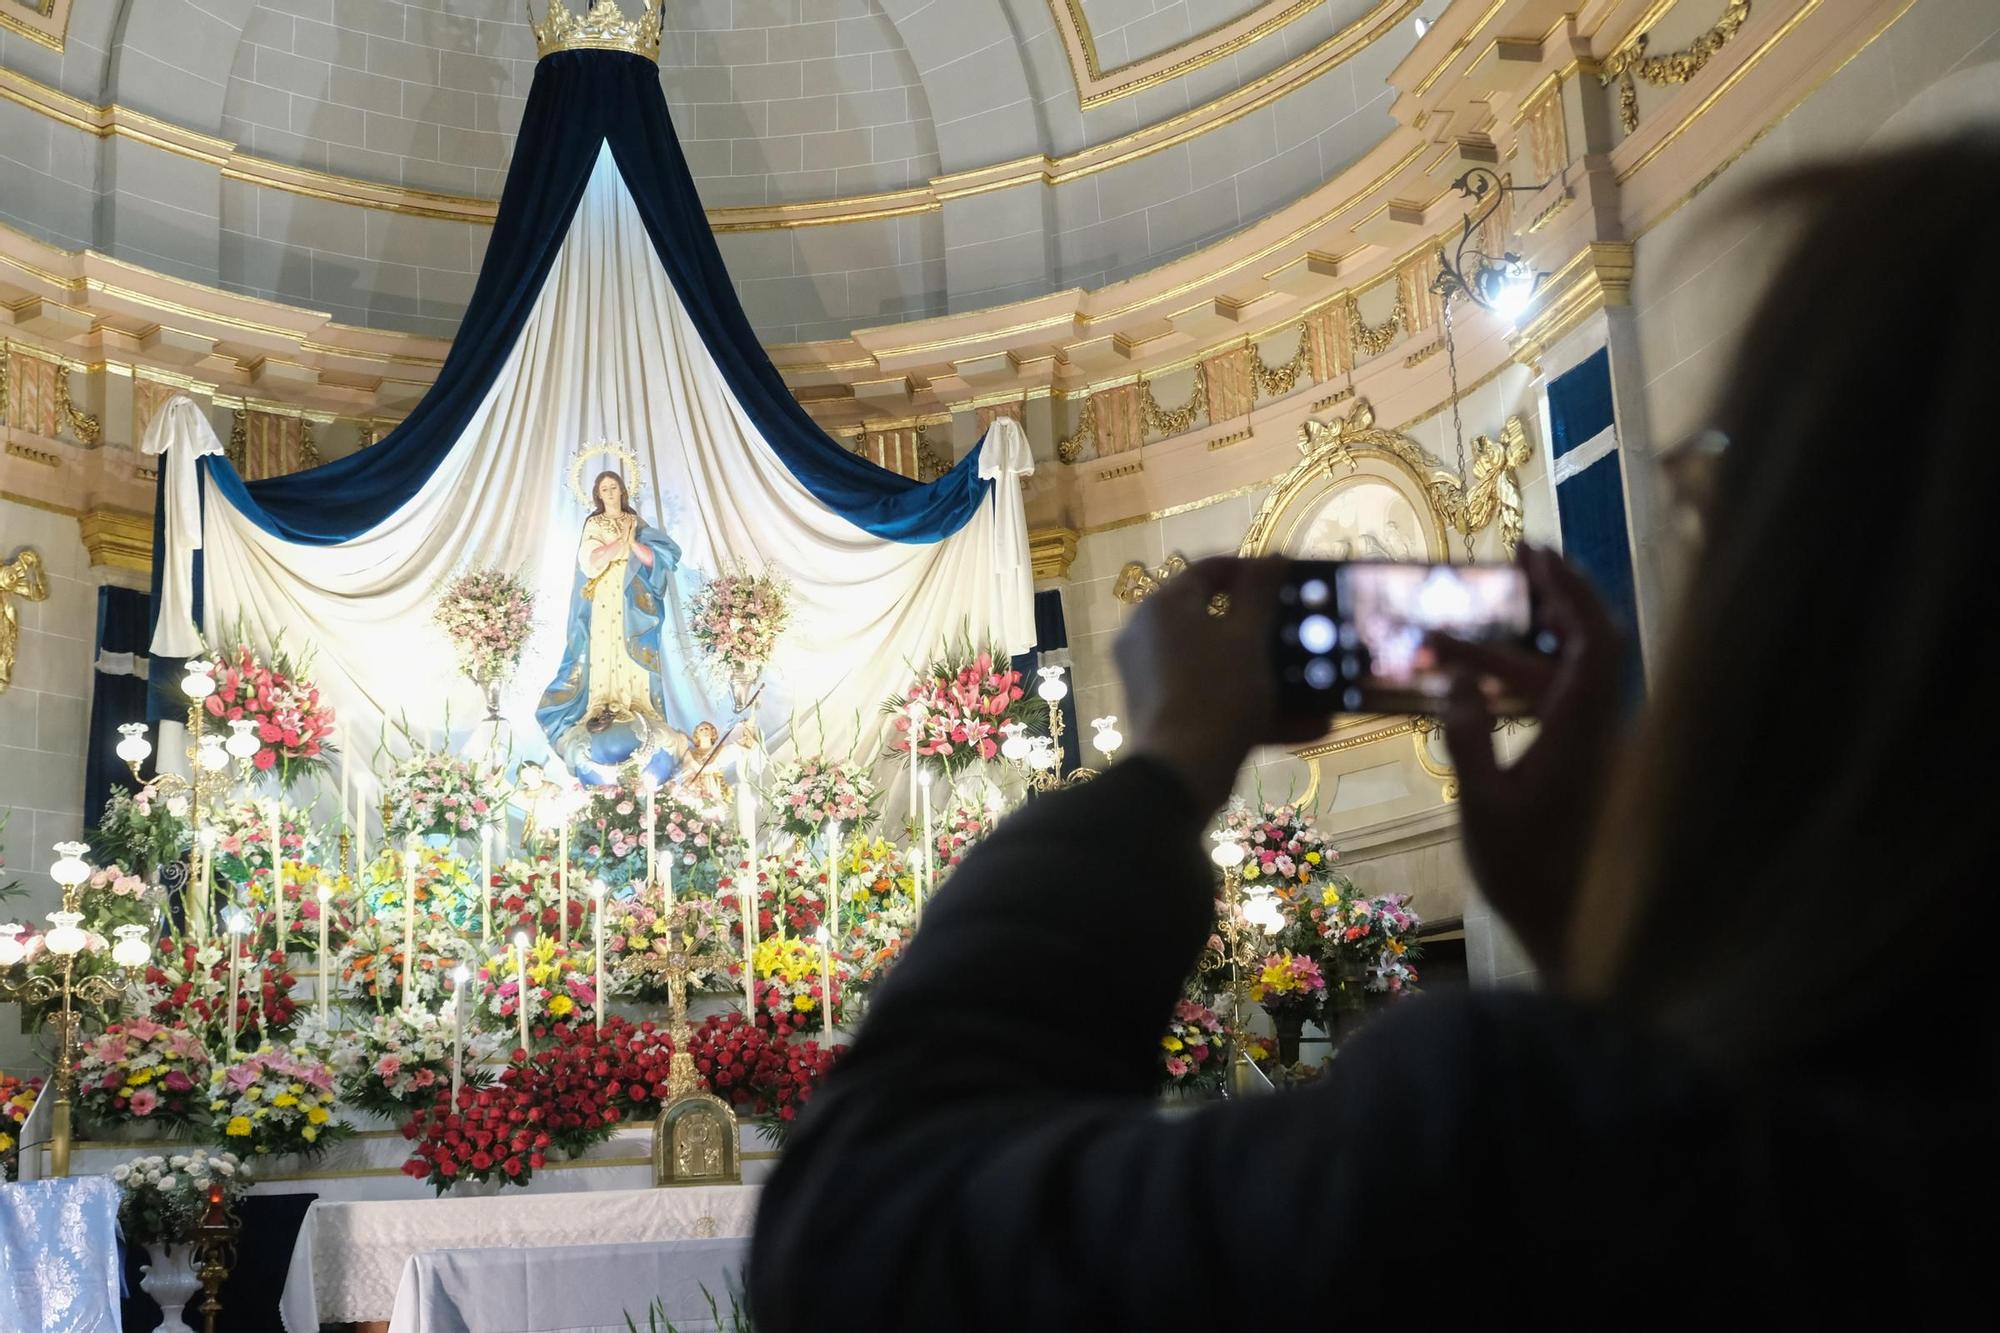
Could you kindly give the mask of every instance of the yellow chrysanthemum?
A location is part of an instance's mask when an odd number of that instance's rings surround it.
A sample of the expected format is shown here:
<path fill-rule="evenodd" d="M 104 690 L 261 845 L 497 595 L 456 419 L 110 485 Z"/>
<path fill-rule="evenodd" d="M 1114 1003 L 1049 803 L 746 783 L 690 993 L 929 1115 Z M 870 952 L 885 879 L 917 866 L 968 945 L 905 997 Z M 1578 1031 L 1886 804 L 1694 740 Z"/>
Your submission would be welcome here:
<path fill-rule="evenodd" d="M 1255 861 L 1246 861 L 1243 865 L 1241 871 L 1242 877 L 1246 879 L 1253 879 L 1258 877 L 1260 873 L 1258 865 Z"/>
<path fill-rule="evenodd" d="M 794 998 L 793 1005 L 794 1010 L 802 1013 L 809 1011 L 813 1006 L 814 1001 L 809 996 L 799 995 Z"/>
<path fill-rule="evenodd" d="M 0 1131 L 0 1153 L 5 1153 L 12 1150 L 15 1142 L 12 1136 Z"/>
<path fill-rule="evenodd" d="M 154 1071 L 150 1069 L 137 1069 L 129 1073 L 126 1081 L 129 1086 L 135 1087 L 142 1086 L 152 1080 Z"/>
<path fill-rule="evenodd" d="M 239 1115 L 232 1118 L 225 1127 L 225 1135 L 232 1137 L 246 1137 L 250 1135 L 252 1128 L 250 1120 L 244 1116 Z"/>
<path fill-rule="evenodd" d="M 323 1124 L 329 1119 L 329 1114 L 323 1107 L 315 1107 L 307 1112 L 307 1118 L 310 1124 L 315 1126 Z"/>
<path fill-rule="evenodd" d="M 294 1106 L 298 1104 L 298 1098 L 289 1093 L 280 1093 L 272 1099 L 272 1106 L 283 1108 Z"/>
<path fill-rule="evenodd" d="M 260 1086 L 253 1084 L 243 1090 L 243 1096 L 249 1100 L 257 1100 L 262 1096 L 263 1090 Z"/>
<path fill-rule="evenodd" d="M 1306 862 L 1313 865 L 1317 865 L 1321 863 L 1322 859 L 1321 853 L 1316 851 L 1312 851 L 1305 854 L 1304 858 Z"/>
<path fill-rule="evenodd" d="M 1184 1042 L 1179 1038 L 1170 1034 L 1162 1038 L 1162 1048 L 1169 1052 L 1178 1052 L 1184 1048 Z"/>
<path fill-rule="evenodd" d="M 568 995 L 559 994 L 551 998 L 548 1004 L 548 1010 L 554 1017 L 564 1017 L 571 1013 L 576 1006 Z"/>
<path fill-rule="evenodd" d="M 300 1132 L 305 1142 L 310 1143 L 315 1141 L 318 1136 L 318 1129 L 311 1124 L 302 1128 Z"/>
<path fill-rule="evenodd" d="M 304 1094 L 306 1090 L 305 1085 L 301 1082 L 294 1082 L 289 1084 L 288 1088 L 289 1092 L 295 1096 Z"/>

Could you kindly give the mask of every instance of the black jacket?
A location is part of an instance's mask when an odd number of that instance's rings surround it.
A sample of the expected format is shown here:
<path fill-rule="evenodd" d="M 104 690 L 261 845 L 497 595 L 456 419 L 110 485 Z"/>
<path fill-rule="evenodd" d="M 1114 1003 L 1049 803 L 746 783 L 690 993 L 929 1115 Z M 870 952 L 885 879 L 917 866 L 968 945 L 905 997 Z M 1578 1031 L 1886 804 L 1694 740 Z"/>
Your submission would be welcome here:
<path fill-rule="evenodd" d="M 1154 1096 L 1159 1039 L 1179 986 L 1212 927 L 1213 874 L 1199 841 L 1205 816 L 1168 769 L 1137 759 L 1014 814 L 954 872 L 846 1057 L 803 1115 L 761 1202 L 748 1283 L 759 1333 L 847 1330 L 1090 1330 L 1350 1328 L 1515 1317 L 1569 1326 L 1630 1327 L 1670 1313 L 1734 1325 L 1756 1313 L 1794 1318 L 1925 1307 L 1962 1277 L 1920 1151 L 1921 1128 L 1864 1094 L 1779 1095 L 1712 1086 L 1682 1061 L 1581 1006 L 1533 994 L 1493 992 L 1409 999 L 1359 1035 L 1313 1088 L 1175 1115 L 1160 1112 Z"/>

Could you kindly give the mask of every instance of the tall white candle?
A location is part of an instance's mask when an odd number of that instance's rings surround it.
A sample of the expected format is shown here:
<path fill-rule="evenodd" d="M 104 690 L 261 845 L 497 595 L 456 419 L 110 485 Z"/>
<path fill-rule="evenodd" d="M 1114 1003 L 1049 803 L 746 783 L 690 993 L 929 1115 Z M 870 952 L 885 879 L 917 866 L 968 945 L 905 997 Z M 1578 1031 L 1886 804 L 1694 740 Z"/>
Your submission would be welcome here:
<path fill-rule="evenodd" d="M 935 844 L 931 798 L 931 773 L 925 772 L 921 784 L 921 804 L 922 808 L 921 829 L 922 844 L 919 866 L 921 877 L 917 884 L 915 912 L 916 920 L 920 924 L 924 904 L 934 888 L 934 866 Z"/>
<path fill-rule="evenodd" d="M 470 971 L 462 964 L 454 970 L 453 1012 L 454 1036 L 452 1070 L 451 1107 L 457 1108 L 462 1082 L 463 1053 L 465 1033 L 465 1007 L 464 992 Z"/>
<path fill-rule="evenodd" d="M 239 922 L 232 918 L 227 922 L 225 936 L 228 941 L 230 950 L 230 986 L 228 1007 L 229 1017 L 229 1048 L 232 1058 L 238 1044 L 239 1024 L 238 1014 L 241 992 L 242 941 L 238 929 Z"/>
<path fill-rule="evenodd" d="M 671 914 L 675 906 L 674 867 L 677 853 L 672 850 L 662 863 L 663 875 L 662 879 L 663 895 L 663 907 L 666 914 Z"/>
<path fill-rule="evenodd" d="M 569 892 L 569 810 L 565 804 L 560 829 L 557 873 L 559 897 L 558 939 L 566 943 L 567 939 Z"/>
<path fill-rule="evenodd" d="M 601 878 L 591 882 L 590 891 L 594 906 L 593 965 L 595 983 L 594 1028 L 601 1034 L 603 1016 L 608 999 L 606 987 L 605 932 L 605 915 L 607 886 Z"/>
<path fill-rule="evenodd" d="M 648 778 L 644 784 L 645 866 L 645 885 L 656 883 L 656 787 Z"/>
<path fill-rule="evenodd" d="M 416 919 L 418 837 L 413 833 L 406 838 L 405 855 L 405 880 L 404 947 L 402 997 L 405 1008 L 415 1004 L 414 966 L 414 935 Z"/>
<path fill-rule="evenodd" d="M 824 906 L 825 924 L 830 927 L 837 919 L 840 901 L 840 868 L 841 846 L 840 827 L 837 820 L 830 822 L 827 830 L 828 878 L 828 891 Z"/>
<path fill-rule="evenodd" d="M 268 802 L 266 810 L 268 822 L 272 871 L 272 888 L 275 934 L 278 952 L 282 953 L 285 948 L 286 922 L 286 909 L 283 879 L 284 855 L 282 840 L 282 816 L 280 803 L 275 799 Z"/>
<path fill-rule="evenodd" d="M 821 959 L 823 1031 L 826 1044 L 830 1049 L 833 1044 L 834 1006 L 833 975 L 830 952 L 830 934 L 826 926 L 821 926 L 816 933 L 820 947 Z"/>
<path fill-rule="evenodd" d="M 322 880 L 317 889 L 317 898 L 319 906 L 317 971 L 316 993 L 320 1023 L 323 1029 L 327 1024 L 329 1013 L 329 923 L 332 888 Z"/>
<path fill-rule="evenodd" d="M 487 950 L 492 932 L 492 850 L 493 830 L 488 826 L 481 829 L 481 873 L 480 886 L 481 908 L 481 933 L 480 940 L 483 954 Z"/>
<path fill-rule="evenodd" d="M 743 969 L 746 1018 L 754 1023 L 756 1014 L 754 966 L 754 953 L 757 940 L 758 866 L 755 792 L 751 788 L 750 762 L 747 754 L 739 773 L 738 798 L 741 832 L 745 847 L 744 874 L 738 885 L 738 898 L 743 928 Z"/>
<path fill-rule="evenodd" d="M 351 763 L 350 747 L 342 745 L 338 773 L 338 801 L 340 824 L 351 831 L 349 796 L 350 791 Z"/>
<path fill-rule="evenodd" d="M 529 937 L 525 931 L 515 933 L 514 937 L 517 977 L 517 1011 L 520 1033 L 520 1045 L 523 1052 L 530 1050 L 529 1018 L 529 996 L 526 963 L 526 951 Z"/>

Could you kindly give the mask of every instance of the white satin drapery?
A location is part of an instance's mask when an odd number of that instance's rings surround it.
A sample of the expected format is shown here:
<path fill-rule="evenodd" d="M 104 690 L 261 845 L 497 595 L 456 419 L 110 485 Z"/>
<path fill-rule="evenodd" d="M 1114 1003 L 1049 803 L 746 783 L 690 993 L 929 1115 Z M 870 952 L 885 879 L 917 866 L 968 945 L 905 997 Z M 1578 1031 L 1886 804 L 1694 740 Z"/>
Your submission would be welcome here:
<path fill-rule="evenodd" d="M 765 443 L 727 386 L 674 291 L 608 149 L 603 151 L 557 260 L 507 364 L 459 440 L 418 495 L 371 531 L 332 546 L 301 545 L 270 535 L 208 485 L 205 523 L 196 515 L 194 489 L 173 484 L 215 440 L 199 413 L 161 412 L 145 446 L 168 457 L 168 562 L 154 652 L 185 656 L 192 632 L 186 601 L 173 594 L 198 542 L 204 546 L 205 626 L 211 639 L 239 624 L 253 641 L 311 651 L 315 678 L 337 710 L 343 742 L 364 765 L 396 723 L 435 743 L 462 743 L 481 717 L 475 692 L 457 676 L 448 642 L 428 622 L 437 587 L 462 568 L 494 565 L 526 574 L 538 591 L 538 631 L 505 700 L 517 758 L 545 750 L 531 714 L 557 663 L 576 541 L 586 510 L 569 493 L 569 469 L 579 447 L 609 439 L 637 450 L 645 470 L 637 507 L 682 547 L 684 566 L 704 577 L 732 567 L 779 570 L 792 586 L 793 624 L 781 644 L 758 719 L 771 746 L 874 758 L 883 742 L 881 702 L 950 639 L 1025 651 L 1034 642 L 1032 587 L 1019 479 L 1034 467 L 1017 424 L 999 417 L 981 445 L 980 475 L 994 479 L 993 493 L 965 528 L 937 544 L 897 543 L 872 536 L 818 501 Z M 669 672 L 670 710 L 684 717 L 725 718 L 728 694 L 690 659 Z M 669 660 L 686 612 L 677 606 L 665 643 Z M 619 461 L 605 456 L 585 465 L 587 475 Z M 394 740 L 377 768 L 402 754 Z"/>

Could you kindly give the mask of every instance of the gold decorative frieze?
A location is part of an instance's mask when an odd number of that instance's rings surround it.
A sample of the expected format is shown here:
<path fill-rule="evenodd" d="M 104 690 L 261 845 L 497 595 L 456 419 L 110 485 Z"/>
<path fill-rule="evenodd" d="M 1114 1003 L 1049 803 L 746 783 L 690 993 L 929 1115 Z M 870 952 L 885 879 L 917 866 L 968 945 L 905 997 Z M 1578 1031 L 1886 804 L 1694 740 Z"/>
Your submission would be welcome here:
<path fill-rule="evenodd" d="M 1256 382 L 1252 364 L 1256 354 L 1248 345 L 1226 349 L 1200 362 L 1196 370 L 1205 396 L 1208 419 L 1211 424 L 1247 416 L 1255 402 Z"/>
<path fill-rule="evenodd" d="M 98 416 L 80 411 L 71 402 L 68 368 L 62 367 L 57 370 L 55 385 L 55 411 L 59 426 L 79 442 L 87 446 L 94 446 L 100 442 L 102 434 L 101 420 Z"/>
<path fill-rule="evenodd" d="M 1634 266 L 1633 247 L 1630 242 L 1590 242 L 1545 282 L 1534 315 L 1512 337 L 1513 360 L 1532 367 L 1546 350 L 1601 308 L 1628 304 Z"/>
<path fill-rule="evenodd" d="M 1303 377 L 1310 377 L 1313 350 L 1309 321 L 1302 321 L 1298 327 L 1298 341 L 1292 357 L 1282 365 L 1274 367 L 1263 361 L 1260 349 L 1253 349 L 1253 373 L 1258 394 L 1267 397 L 1282 397 L 1294 391 Z"/>
<path fill-rule="evenodd" d="M 1406 368 L 1413 368 L 1421 364 L 1443 349 L 1444 343 L 1442 339 L 1436 339 L 1406 356 L 1403 363 Z"/>
<path fill-rule="evenodd" d="M 1067 579 L 1070 568 L 1076 556 L 1079 534 L 1071 528 L 1039 528 L 1028 532 L 1028 544 L 1033 578 L 1037 580 Z"/>
<path fill-rule="evenodd" d="M 1114 598 L 1130 605 L 1137 605 L 1149 597 L 1168 581 L 1187 569 L 1188 561 L 1180 552 L 1170 553 L 1161 566 L 1151 569 L 1141 562 L 1135 561 L 1127 563 L 1116 578 L 1112 589 Z"/>
<path fill-rule="evenodd" d="M 73 0 L 0 0 L 0 31 L 17 34 L 58 53 L 64 51 Z"/>
<path fill-rule="evenodd" d="M 93 510 L 79 516 L 78 521 L 81 537 L 93 567 L 108 567 L 150 573 L 153 542 L 153 521 L 150 515 L 116 510 Z"/>
<path fill-rule="evenodd" d="M 22 549 L 11 562 L 0 564 L 0 694 L 9 688 L 16 663 L 20 637 L 17 602 L 40 602 L 47 599 L 49 591 L 40 555 L 32 549 Z"/>
<path fill-rule="evenodd" d="M 1646 54 L 1651 34 L 1643 31 L 1604 60 L 1599 76 L 1604 86 L 1618 80 L 1621 125 L 1628 134 L 1637 130 L 1639 123 L 1635 78 L 1659 87 L 1686 84 L 1738 33 L 1750 14 L 1750 0 L 1730 0 L 1715 24 L 1682 50 L 1658 55 Z"/>
<path fill-rule="evenodd" d="M 1400 282 L 1396 302 L 1388 318 L 1379 325 L 1370 326 L 1363 319 L 1356 296 L 1351 293 L 1346 296 L 1344 305 L 1350 344 L 1356 360 L 1371 358 L 1385 352 L 1403 331 L 1406 314 Z"/>
<path fill-rule="evenodd" d="M 1078 419 L 1077 427 L 1073 432 L 1058 439 L 1056 449 L 1058 461 L 1066 465 L 1073 465 L 1082 460 L 1084 453 L 1095 441 L 1096 427 L 1095 395 L 1087 398 Z"/>
<path fill-rule="evenodd" d="M 61 458 L 54 452 L 38 449 L 18 441 L 10 441 L 6 446 L 6 455 L 52 469 L 61 467 Z"/>
<path fill-rule="evenodd" d="M 1520 141 L 1525 146 L 1533 180 L 1547 181 L 1561 174 L 1568 165 L 1569 157 L 1565 108 L 1562 95 L 1563 76 L 1559 72 L 1552 74 L 1525 99 L 1515 121 Z"/>

